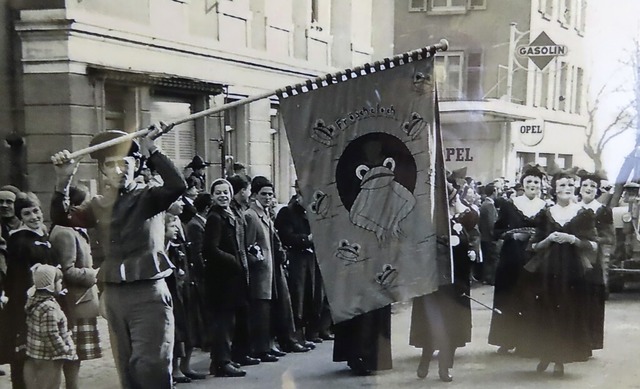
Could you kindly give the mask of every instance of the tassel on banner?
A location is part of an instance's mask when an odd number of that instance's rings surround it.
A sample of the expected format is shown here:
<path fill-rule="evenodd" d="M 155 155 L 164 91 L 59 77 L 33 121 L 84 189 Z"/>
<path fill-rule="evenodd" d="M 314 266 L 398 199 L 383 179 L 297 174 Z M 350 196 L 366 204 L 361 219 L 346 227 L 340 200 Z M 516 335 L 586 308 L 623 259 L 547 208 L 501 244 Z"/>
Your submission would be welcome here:
<path fill-rule="evenodd" d="M 211 115 L 218 112 L 233 108 L 276 95 L 280 99 L 304 93 L 313 90 L 361 76 L 365 76 L 374 72 L 386 70 L 408 63 L 412 60 L 418 60 L 427 58 L 439 51 L 446 51 L 450 45 L 446 39 L 441 39 L 439 43 L 409 52 L 397 55 L 391 58 L 385 58 L 381 61 L 377 61 L 372 65 L 368 63 L 363 66 L 327 74 L 323 77 L 308 80 L 302 83 L 269 91 L 240 100 L 194 113 L 164 125 L 167 129 L 165 133 L 177 125 Z M 149 127 L 117 138 L 70 153 L 70 158 L 74 159 L 136 138 L 145 136 L 151 131 Z"/>

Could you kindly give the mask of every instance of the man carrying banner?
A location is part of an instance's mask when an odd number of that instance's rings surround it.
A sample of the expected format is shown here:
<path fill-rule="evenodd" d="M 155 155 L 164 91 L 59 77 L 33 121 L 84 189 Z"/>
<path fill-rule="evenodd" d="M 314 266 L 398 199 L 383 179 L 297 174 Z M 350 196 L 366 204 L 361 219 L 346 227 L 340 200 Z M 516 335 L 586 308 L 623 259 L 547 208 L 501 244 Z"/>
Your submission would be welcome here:
<path fill-rule="evenodd" d="M 172 387 L 171 367 L 174 333 L 174 321 L 171 297 L 164 279 L 172 273 L 173 266 L 164 252 L 163 243 L 164 228 L 163 218 L 157 215 L 169 207 L 184 191 L 186 187 L 180 173 L 169 159 L 159 151 L 153 141 L 164 132 L 153 126 L 146 136 L 142 137 L 139 142 L 127 141 L 91 153 L 91 157 L 97 160 L 107 185 L 104 195 L 95 197 L 86 206 L 68 207 L 68 190 L 77 167 L 66 150 L 55 154 L 51 159 L 56 167 L 57 182 L 51 205 L 51 218 L 54 224 L 76 227 L 96 228 L 100 245 L 104 250 L 104 259 L 97 277 L 104 285 L 102 301 L 109 326 L 111 343 L 122 388 L 149 388 L 168 389 Z M 142 158 L 147 158 L 147 162 L 157 171 L 165 184 L 158 187 L 138 187 L 135 182 L 135 175 L 140 166 Z M 96 145 L 127 134 L 121 131 L 110 130 L 95 135 L 89 145 Z"/>

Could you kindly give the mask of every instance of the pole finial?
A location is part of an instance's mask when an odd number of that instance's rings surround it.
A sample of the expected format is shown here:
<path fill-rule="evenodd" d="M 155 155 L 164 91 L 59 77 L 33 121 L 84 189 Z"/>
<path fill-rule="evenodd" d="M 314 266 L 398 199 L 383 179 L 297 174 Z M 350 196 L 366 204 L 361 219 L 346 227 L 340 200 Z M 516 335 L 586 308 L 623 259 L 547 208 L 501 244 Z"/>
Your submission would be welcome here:
<path fill-rule="evenodd" d="M 435 45 L 438 51 L 447 51 L 449 47 L 449 43 L 447 39 L 442 38 L 439 42 L 439 43 Z"/>

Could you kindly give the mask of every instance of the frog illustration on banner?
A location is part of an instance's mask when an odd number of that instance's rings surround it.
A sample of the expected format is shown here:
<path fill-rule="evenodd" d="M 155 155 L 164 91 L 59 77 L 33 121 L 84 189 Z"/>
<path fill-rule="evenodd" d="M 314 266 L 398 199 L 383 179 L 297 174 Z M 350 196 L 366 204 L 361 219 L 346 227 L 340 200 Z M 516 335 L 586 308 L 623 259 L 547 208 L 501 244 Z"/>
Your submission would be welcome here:
<path fill-rule="evenodd" d="M 343 204 L 348 211 L 350 220 L 354 225 L 374 233 L 380 243 L 392 238 L 400 239 L 403 235 L 399 224 L 415 209 L 416 201 L 413 192 L 416 183 L 417 169 L 415 161 L 410 151 L 400 139 L 387 133 L 373 132 L 356 138 L 345 147 L 336 167 L 336 181 L 338 192 Z"/>

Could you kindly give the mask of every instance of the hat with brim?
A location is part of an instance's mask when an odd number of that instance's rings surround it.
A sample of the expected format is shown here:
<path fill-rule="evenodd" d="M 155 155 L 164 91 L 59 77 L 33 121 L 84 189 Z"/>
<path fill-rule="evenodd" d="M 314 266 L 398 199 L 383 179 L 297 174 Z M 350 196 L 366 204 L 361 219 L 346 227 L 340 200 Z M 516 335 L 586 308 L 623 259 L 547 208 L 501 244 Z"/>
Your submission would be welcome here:
<path fill-rule="evenodd" d="M 211 162 L 205 162 L 200 156 L 196 155 L 188 165 L 186 165 L 186 168 L 190 168 L 195 170 L 203 168 L 208 166 L 212 164 Z"/>
<path fill-rule="evenodd" d="M 120 157 L 133 156 L 140 150 L 137 142 L 131 139 L 90 153 L 91 158 L 99 160 L 103 160 L 108 157 Z M 89 144 L 90 147 L 121 137 L 128 135 L 126 132 L 119 130 L 107 130 L 96 135 L 92 138 Z"/>
<path fill-rule="evenodd" d="M 450 179 L 464 179 L 467 175 L 467 168 L 466 166 L 449 172 L 448 177 Z"/>

